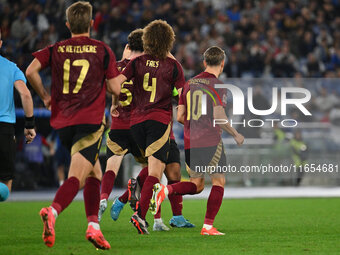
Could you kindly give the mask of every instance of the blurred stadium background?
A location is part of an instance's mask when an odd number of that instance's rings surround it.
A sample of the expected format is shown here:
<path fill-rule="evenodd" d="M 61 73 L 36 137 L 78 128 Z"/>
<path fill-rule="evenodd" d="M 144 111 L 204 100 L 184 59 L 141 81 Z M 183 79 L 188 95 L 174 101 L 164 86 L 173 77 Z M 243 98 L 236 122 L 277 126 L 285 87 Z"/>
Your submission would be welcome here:
<path fill-rule="evenodd" d="M 241 148 L 236 148 L 227 136 L 224 137 L 230 164 L 239 165 L 258 165 L 262 163 L 281 164 L 298 164 L 297 161 L 339 164 L 340 152 L 340 82 L 340 0 L 307 1 L 233 0 L 214 0 L 192 1 L 185 0 L 157 1 L 146 0 L 104 1 L 90 1 L 94 7 L 92 36 L 107 43 L 120 60 L 127 36 L 134 28 L 143 27 L 151 21 L 159 18 L 167 20 L 174 28 L 176 35 L 176 41 L 173 53 L 183 66 L 187 80 L 203 70 L 201 55 L 209 46 L 218 45 L 226 51 L 228 58 L 221 80 L 238 77 L 242 78 L 240 87 L 244 90 L 249 86 L 254 86 L 254 106 L 258 109 L 268 109 L 271 104 L 271 87 L 275 78 L 289 77 L 298 79 L 309 78 L 298 85 L 307 88 L 312 92 L 312 99 L 307 107 L 314 115 L 307 119 L 291 110 L 286 118 L 298 119 L 300 128 L 294 130 L 266 127 L 253 129 L 241 128 L 248 142 Z M 65 9 L 74 1 L 66 0 L 0 0 L 0 21 L 3 44 L 1 54 L 13 61 L 24 71 L 32 59 L 32 52 L 70 36 L 65 24 Z M 13 185 L 14 190 L 39 190 L 59 187 L 57 166 L 67 165 L 66 157 L 59 144 L 57 136 L 49 124 L 49 112 L 43 108 L 43 104 L 35 93 L 31 90 L 33 96 L 38 135 L 34 143 L 27 146 L 23 140 L 23 113 L 18 93 L 15 97 L 17 120 L 16 130 L 17 144 L 16 178 Z M 302 177 L 295 174 L 274 175 L 248 174 L 229 174 L 227 184 L 238 187 L 251 186 L 325 186 L 332 187 L 340 185 L 339 173 L 334 172 L 329 174 L 311 174 L 305 173 Z M 139 169 L 131 158 L 126 157 L 116 184 L 122 187 L 131 174 L 135 176 Z M 174 129 L 178 144 L 183 149 L 182 127 L 176 122 Z M 51 81 L 49 70 L 43 72 L 43 82 L 49 88 Z M 101 153 L 101 159 L 105 165 L 105 140 L 104 138 Z M 296 149 L 296 140 L 301 144 L 308 148 L 303 150 Z M 302 140 L 296 139 L 301 132 Z M 182 166 L 184 178 L 186 173 Z M 245 118 L 255 118 L 249 115 Z"/>

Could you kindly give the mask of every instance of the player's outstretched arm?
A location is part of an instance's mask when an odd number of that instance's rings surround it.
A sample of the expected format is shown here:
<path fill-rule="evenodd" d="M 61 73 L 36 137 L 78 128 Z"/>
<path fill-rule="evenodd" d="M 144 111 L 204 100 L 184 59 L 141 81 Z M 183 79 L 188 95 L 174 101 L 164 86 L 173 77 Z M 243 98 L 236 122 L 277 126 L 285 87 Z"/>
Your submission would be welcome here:
<path fill-rule="evenodd" d="M 182 124 L 184 124 L 185 116 L 185 105 L 178 105 L 177 117 L 177 121 Z"/>
<path fill-rule="evenodd" d="M 41 69 L 41 65 L 38 59 L 35 58 L 31 63 L 26 70 L 26 76 L 31 85 L 36 92 L 42 100 L 44 104 L 47 109 L 51 110 L 51 98 L 49 94 L 45 89 L 42 82 L 39 72 Z"/>
<path fill-rule="evenodd" d="M 25 115 L 25 128 L 24 132 L 26 139 L 27 144 L 32 142 L 36 135 L 34 128 L 33 104 L 33 102 L 31 94 L 26 85 L 24 81 L 20 80 L 16 80 L 18 81 L 15 81 L 14 85 L 20 96 L 24 111 Z"/>
<path fill-rule="evenodd" d="M 232 127 L 229 122 L 223 106 L 215 106 L 214 109 L 214 119 L 220 119 L 228 121 L 226 122 L 228 123 L 220 124 L 219 125 L 220 127 L 231 135 L 232 135 L 234 139 L 238 145 L 242 145 L 244 141 L 244 136 L 241 134 L 237 132 L 237 130 Z"/>
<path fill-rule="evenodd" d="M 121 84 L 125 82 L 128 79 L 122 74 L 120 74 L 114 78 L 107 80 L 107 89 L 109 93 L 116 95 L 114 96 L 119 96 L 121 88 Z"/>

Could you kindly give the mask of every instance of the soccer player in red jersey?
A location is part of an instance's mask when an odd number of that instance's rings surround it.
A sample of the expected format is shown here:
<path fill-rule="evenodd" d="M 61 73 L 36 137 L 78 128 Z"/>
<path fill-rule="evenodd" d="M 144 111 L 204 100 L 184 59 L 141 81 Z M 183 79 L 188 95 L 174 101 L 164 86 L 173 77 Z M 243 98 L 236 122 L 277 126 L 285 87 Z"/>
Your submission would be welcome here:
<path fill-rule="evenodd" d="M 137 178 L 131 178 L 128 183 L 128 189 L 119 197 L 115 200 L 111 208 L 111 216 L 113 220 L 117 220 L 121 211 L 129 200 L 131 208 L 136 211 L 138 207 L 137 201 L 138 202 L 140 196 L 140 192 L 146 179 L 148 175 L 148 168 L 146 167 L 142 169 Z M 168 184 L 173 184 L 179 182 L 181 178 L 180 167 L 180 153 L 173 133 L 171 129 L 170 138 L 170 144 L 169 155 L 166 163 L 166 167 L 164 173 L 168 181 Z M 170 219 L 169 223 L 172 227 L 185 228 L 191 228 L 196 226 L 183 217 L 182 212 L 183 204 L 182 206 L 183 199 L 181 195 L 174 195 L 169 196 L 171 207 L 174 216 Z M 160 208 L 155 216 L 154 214 L 154 220 L 153 231 L 166 231 L 170 230 L 163 222 L 161 215 L 161 211 Z"/>
<path fill-rule="evenodd" d="M 113 103 L 111 109 L 112 121 L 111 128 L 107 142 L 107 160 L 106 171 L 103 177 L 101 189 L 99 216 L 100 221 L 102 216 L 107 207 L 107 200 L 113 188 L 115 179 L 117 175 L 124 157 L 127 153 L 131 153 L 135 158 L 138 163 L 140 163 L 146 167 L 147 163 L 145 158 L 141 153 L 130 132 L 130 115 L 132 99 L 133 80 L 130 80 L 123 83 L 121 87 L 121 92 L 117 100 L 115 96 L 113 96 Z M 128 45 L 123 52 L 129 52 L 129 55 L 125 58 L 117 63 L 118 70 L 123 71 L 130 60 L 143 54 L 143 43 L 142 41 L 143 29 L 136 29 L 128 35 Z M 118 100 L 119 104 L 117 106 L 114 102 Z M 115 216 L 110 215 L 115 219 Z"/>
<path fill-rule="evenodd" d="M 90 38 L 90 28 L 93 24 L 92 17 L 92 6 L 87 2 L 79 2 L 73 4 L 66 10 L 67 26 L 71 32 L 72 38 L 62 41 L 33 53 L 35 58 L 27 69 L 26 74 L 31 84 L 42 100 L 47 108 L 51 110 L 51 126 L 58 130 L 60 138 L 64 146 L 70 150 L 71 156 L 71 163 L 68 178 L 58 190 L 51 206 L 41 209 L 40 214 L 44 225 L 43 240 L 48 247 L 53 247 L 55 240 L 54 224 L 57 217 L 72 201 L 80 188 L 84 187 L 84 200 L 88 226 L 85 237 L 98 249 L 109 249 L 110 245 L 104 238 L 98 223 L 98 215 L 100 196 L 100 182 L 102 174 L 98 158 L 98 153 L 104 129 L 105 115 L 105 102 L 106 90 L 117 95 L 120 93 L 120 87 L 113 84 L 113 78 L 119 74 L 114 54 L 108 46 L 102 42 Z M 51 67 L 52 74 L 51 97 L 43 86 L 39 71 L 49 66 Z"/>
<path fill-rule="evenodd" d="M 99 221 L 107 207 L 107 200 L 111 192 L 114 185 L 115 178 L 118 172 L 123 158 L 126 153 L 132 153 L 137 162 L 141 163 L 143 167 L 137 178 L 131 178 L 128 183 L 128 188 L 124 194 L 115 200 L 111 208 L 111 218 L 116 221 L 125 204 L 129 201 L 132 209 L 136 212 L 136 204 L 139 199 L 139 191 L 148 175 L 147 161 L 140 151 L 133 139 L 130 130 L 130 117 L 131 105 L 133 98 L 133 81 L 127 81 L 122 84 L 122 89 L 118 99 L 119 104 L 117 109 L 114 105 L 111 109 L 112 115 L 112 122 L 107 145 L 107 167 L 102 181 L 101 198 L 99 212 Z M 129 61 L 143 54 L 143 43 L 142 39 L 143 29 L 136 29 L 129 34 L 128 39 L 128 43 L 124 51 L 122 61 L 117 62 L 118 70 L 123 71 Z M 166 166 L 165 173 L 169 184 L 179 182 L 181 177 L 180 172 L 180 154 L 171 129 L 170 138 L 170 146 L 169 155 Z M 170 221 L 170 225 L 177 227 L 195 227 L 191 223 L 182 216 L 182 196 L 178 195 L 174 195 L 169 197 L 173 213 L 173 217 Z M 170 230 L 163 222 L 159 211 L 155 218 L 153 230 L 157 231 Z M 173 95 L 177 97 L 178 93 L 175 88 Z"/>
<path fill-rule="evenodd" d="M 171 102 L 173 87 L 180 89 L 185 83 L 182 67 L 176 60 L 168 56 L 173 45 L 175 35 L 172 28 L 165 21 L 159 20 L 155 20 L 147 25 L 144 29 L 143 40 L 144 54 L 130 61 L 121 75 L 117 76 L 113 81 L 119 85 L 128 80 L 134 79 L 134 97 L 131 112 L 130 124 L 132 134 L 139 147 L 145 154 L 148 159 L 148 176 L 145 181 L 141 193 L 138 211 L 132 216 L 131 221 L 140 234 L 148 234 L 147 225 L 145 221 L 145 217 L 149 206 L 153 185 L 159 182 L 164 170 L 167 161 L 170 144 L 170 137 L 172 113 L 172 106 Z"/>
<path fill-rule="evenodd" d="M 159 206 L 166 196 L 176 194 L 199 194 L 204 188 L 204 171 L 197 171 L 197 167 L 206 169 L 209 167 L 226 166 L 226 158 L 221 137 L 221 128 L 233 136 L 239 146 L 243 143 L 244 137 L 240 134 L 228 123 L 216 127 L 212 124 L 214 119 L 227 119 L 224 109 L 226 105 L 226 90 L 215 90 L 214 85 L 223 83 L 217 79 L 223 70 L 225 59 L 225 52 L 220 48 L 215 46 L 208 48 L 204 54 L 204 61 L 205 71 L 196 76 L 188 81 L 183 90 L 179 103 L 177 119 L 179 122 L 184 123 L 184 135 L 186 164 L 187 170 L 190 176 L 190 182 L 181 182 L 171 185 L 166 186 L 159 184 L 155 185 L 150 207 L 154 215 L 157 211 Z M 208 200 L 206 213 L 203 227 L 201 231 L 201 235 L 225 235 L 212 226 L 221 205 L 224 193 L 225 177 L 222 172 L 209 172 L 213 185 Z M 198 105 L 202 102 L 204 93 L 206 96 L 207 105 L 206 114 L 202 114 L 202 105 Z"/>
<path fill-rule="evenodd" d="M 168 181 L 168 185 L 173 184 L 180 182 L 181 178 L 180 161 L 180 153 L 172 130 L 171 129 L 170 138 L 170 147 L 165 169 L 164 173 Z M 183 217 L 182 212 L 183 204 L 182 206 L 183 200 L 182 195 L 173 194 L 169 196 L 169 200 L 171 205 L 173 216 L 168 223 L 173 227 L 184 228 L 192 228 L 196 226 Z M 161 207 L 158 211 L 154 216 L 154 220 L 153 231 L 160 231 L 169 230 L 162 220 L 161 215 Z"/>

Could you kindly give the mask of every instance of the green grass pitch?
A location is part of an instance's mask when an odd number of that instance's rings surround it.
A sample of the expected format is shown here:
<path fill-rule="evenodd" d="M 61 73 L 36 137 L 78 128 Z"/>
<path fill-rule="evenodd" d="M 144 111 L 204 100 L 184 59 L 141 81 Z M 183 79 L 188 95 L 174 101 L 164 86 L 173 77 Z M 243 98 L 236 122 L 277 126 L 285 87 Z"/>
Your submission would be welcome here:
<path fill-rule="evenodd" d="M 168 232 L 153 232 L 150 225 L 150 235 L 146 236 L 139 235 L 129 222 L 132 212 L 129 206 L 125 207 L 117 222 L 112 221 L 108 211 L 104 214 L 101 226 L 103 233 L 112 246 L 110 251 L 98 251 L 85 239 L 86 221 L 83 202 L 78 201 L 74 202 L 61 214 L 56 223 L 56 242 L 54 248 L 46 248 L 41 239 L 42 225 L 38 213 L 41 207 L 48 206 L 49 202 L 6 202 L 0 204 L 0 255 L 57 255 L 126 254 L 156 254 L 160 255 L 173 254 L 193 254 L 197 255 L 214 254 L 340 254 L 340 198 L 318 198 L 316 199 L 242 199 L 224 200 L 220 211 L 215 220 L 215 226 L 221 231 L 225 232 L 226 236 L 201 236 L 200 231 L 204 217 L 206 205 L 206 200 L 184 200 L 184 215 L 197 226 L 193 229 L 172 229 Z M 167 224 L 171 216 L 169 203 L 165 201 L 162 208 L 162 216 Z M 152 226 L 153 220 L 149 214 L 148 219 Z"/>

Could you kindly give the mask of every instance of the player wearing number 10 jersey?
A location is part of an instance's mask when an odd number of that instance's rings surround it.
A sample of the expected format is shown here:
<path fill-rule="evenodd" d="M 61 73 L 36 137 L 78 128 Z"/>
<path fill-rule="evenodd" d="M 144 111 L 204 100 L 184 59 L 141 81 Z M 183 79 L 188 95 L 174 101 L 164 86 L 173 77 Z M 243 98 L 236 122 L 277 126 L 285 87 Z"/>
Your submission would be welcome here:
<path fill-rule="evenodd" d="M 92 24 L 92 6 L 87 2 L 76 2 L 66 10 L 67 26 L 71 32 L 72 38 L 57 43 L 34 53 L 35 58 L 27 69 L 26 74 L 31 84 L 43 101 L 46 107 L 51 109 L 51 126 L 58 130 L 61 141 L 70 151 L 72 157 L 68 178 L 58 190 L 51 206 L 41 209 L 40 214 L 44 225 L 43 240 L 48 247 L 53 247 L 55 239 L 54 224 L 57 217 L 72 201 L 80 188 L 84 187 L 84 197 L 85 209 L 88 222 L 88 228 L 86 232 L 86 237 L 97 248 L 109 250 L 110 246 L 101 233 L 98 221 L 98 214 L 100 195 L 100 182 L 102 175 L 98 158 L 98 153 L 104 129 L 105 96 L 106 92 L 105 79 L 109 92 L 119 95 L 121 86 L 116 86 L 111 82 L 119 73 L 116 66 L 115 56 L 109 47 L 102 42 L 89 38 Z M 40 78 L 39 70 L 51 66 L 52 75 L 51 98 L 45 89 Z"/>
<path fill-rule="evenodd" d="M 172 106 L 171 102 L 173 87 L 182 88 L 185 82 L 182 67 L 177 61 L 172 58 L 168 57 L 174 41 L 174 33 L 172 28 L 165 21 L 159 20 L 155 20 L 147 25 L 144 29 L 142 40 L 145 54 L 131 60 L 121 75 L 117 76 L 114 80 L 116 83 L 121 84 L 127 80 L 134 79 L 133 99 L 130 122 L 132 134 L 140 149 L 144 151 L 145 155 L 148 159 L 148 175 L 142 188 L 138 211 L 132 216 L 131 221 L 137 229 L 139 233 L 148 234 L 145 218 L 149 206 L 153 185 L 158 182 L 162 175 L 167 161 L 170 144 L 170 137 L 172 113 Z"/>
<path fill-rule="evenodd" d="M 156 213 L 160 204 L 167 195 L 179 194 L 183 195 L 200 193 L 204 187 L 204 175 L 205 171 L 197 171 L 197 169 L 207 168 L 213 184 L 208 200 L 206 214 L 201 234 L 204 235 L 224 235 L 213 227 L 213 222 L 222 202 L 224 191 L 225 177 L 223 173 L 219 172 L 209 172 L 209 169 L 214 169 L 217 165 L 222 167 L 226 165 L 226 158 L 221 137 L 221 128 L 231 134 L 239 145 L 243 144 L 244 137 L 237 132 L 229 123 L 216 127 L 212 124 L 214 119 L 227 119 L 224 108 L 226 105 L 226 95 L 224 90 L 216 90 L 213 85 L 221 83 L 218 79 L 223 70 L 225 58 L 225 52 L 220 48 L 215 46 L 208 48 L 204 54 L 204 61 L 205 71 L 189 80 L 185 86 L 179 102 L 177 120 L 184 124 L 184 134 L 186 167 L 190 177 L 190 182 L 181 182 L 171 185 L 165 186 L 159 183 L 154 186 L 154 191 L 151 202 L 152 214 Z M 205 101 L 206 113 L 203 115 L 203 101 Z"/>

